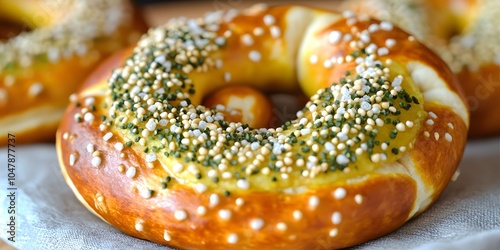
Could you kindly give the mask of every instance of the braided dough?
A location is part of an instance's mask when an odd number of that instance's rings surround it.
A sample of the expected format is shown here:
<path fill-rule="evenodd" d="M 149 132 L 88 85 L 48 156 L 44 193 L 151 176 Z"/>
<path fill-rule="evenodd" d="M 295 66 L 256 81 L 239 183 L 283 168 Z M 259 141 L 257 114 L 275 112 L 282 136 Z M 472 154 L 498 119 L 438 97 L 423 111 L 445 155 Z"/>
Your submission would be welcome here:
<path fill-rule="evenodd" d="M 40 0 L 0 0 L 0 29 L 7 30 L 0 39 L 0 146 L 6 145 L 8 132 L 16 135 L 19 143 L 27 143 L 53 139 L 58 124 L 68 103 L 69 96 L 76 91 L 85 78 L 104 58 L 138 40 L 147 27 L 129 1 L 114 0 L 66 1 Z M 15 23 L 22 23 L 22 27 L 16 27 Z"/>
<path fill-rule="evenodd" d="M 195 20 L 181 18 L 172 20 L 166 25 L 149 31 L 132 51 L 125 51 L 112 58 L 93 75 L 67 110 L 57 135 L 57 149 L 62 172 L 68 184 L 82 203 L 100 218 L 129 235 L 182 249 L 326 249 L 352 246 L 389 233 L 422 212 L 434 202 L 452 177 L 463 153 L 469 121 L 467 108 L 452 73 L 442 60 L 413 38 L 390 23 L 358 18 L 350 13 L 344 14 L 298 6 L 259 6 L 240 12 L 212 13 Z M 294 91 L 300 88 L 312 98 L 294 119 L 277 128 L 253 128 L 237 122 L 227 122 L 221 112 L 199 105 L 206 95 L 220 88 L 242 84 L 266 91 Z"/>

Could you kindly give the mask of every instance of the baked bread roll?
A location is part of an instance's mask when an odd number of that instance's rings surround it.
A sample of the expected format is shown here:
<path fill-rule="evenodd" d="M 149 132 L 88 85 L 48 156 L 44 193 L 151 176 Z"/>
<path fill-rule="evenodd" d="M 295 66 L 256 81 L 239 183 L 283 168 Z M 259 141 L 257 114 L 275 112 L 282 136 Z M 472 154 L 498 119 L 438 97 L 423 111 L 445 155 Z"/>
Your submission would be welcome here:
<path fill-rule="evenodd" d="M 343 3 L 343 9 L 353 10 L 359 13 L 395 23 L 421 41 L 444 59 L 456 75 L 464 91 L 467 104 L 471 112 L 471 126 L 469 132 L 472 137 L 490 136 L 500 134 L 500 105 L 497 101 L 500 97 L 500 37 L 500 30 L 496 24 L 496 20 L 500 14 L 500 2 L 496 0 L 440 0 L 436 1 L 424 0 L 370 0 L 366 1 L 356 0 L 350 0 Z"/>
<path fill-rule="evenodd" d="M 240 12 L 232 11 L 211 13 L 200 19 L 174 19 L 165 25 L 149 31 L 132 50 L 115 55 L 92 76 L 68 108 L 57 134 L 57 150 L 62 172 L 68 184 L 83 205 L 106 222 L 131 236 L 182 249 L 327 249 L 352 246 L 387 234 L 422 212 L 432 204 L 450 181 L 462 156 L 467 134 L 469 115 L 463 96 L 450 69 L 440 58 L 405 32 L 387 22 L 358 18 L 354 15 L 298 6 L 259 6 Z M 222 112 L 201 105 L 204 98 L 222 88 L 249 85 L 264 92 L 273 91 L 291 92 L 301 89 L 311 98 L 296 118 L 277 128 L 253 128 L 239 122 L 228 122 Z"/>
<path fill-rule="evenodd" d="M 147 28 L 138 12 L 129 1 L 114 0 L 64 1 L 42 0 L 0 0 L 0 146 L 6 145 L 8 133 L 16 134 L 19 143 L 28 143 L 54 139 L 55 131 L 68 103 L 69 96 L 76 91 L 81 83 L 102 60 L 118 50 L 136 42 Z"/>

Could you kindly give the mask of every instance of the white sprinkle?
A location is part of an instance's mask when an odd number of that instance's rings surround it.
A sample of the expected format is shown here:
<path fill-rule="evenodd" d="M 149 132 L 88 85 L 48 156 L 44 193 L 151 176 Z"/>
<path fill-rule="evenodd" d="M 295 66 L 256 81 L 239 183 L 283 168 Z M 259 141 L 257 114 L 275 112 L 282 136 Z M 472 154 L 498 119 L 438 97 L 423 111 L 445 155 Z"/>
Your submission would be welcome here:
<path fill-rule="evenodd" d="M 293 213 L 293 218 L 296 220 L 301 220 L 303 216 L 303 213 L 299 210 L 294 210 Z"/>
<path fill-rule="evenodd" d="M 315 104 L 311 104 L 313 105 L 310 105 L 309 109 L 312 113 L 313 112 L 317 110 L 317 106 Z"/>
<path fill-rule="evenodd" d="M 382 47 L 378 49 L 377 52 L 379 56 L 384 56 L 389 54 L 389 50 L 385 47 Z"/>
<path fill-rule="evenodd" d="M 391 38 L 387 39 L 385 43 L 386 47 L 390 48 L 394 46 L 396 43 L 395 39 L 394 39 Z"/>
<path fill-rule="evenodd" d="M 279 27 L 277 26 L 272 26 L 270 29 L 271 36 L 274 38 L 279 38 L 281 35 L 281 31 Z"/>
<path fill-rule="evenodd" d="M 206 207 L 202 206 L 198 206 L 197 209 L 197 213 L 200 215 L 205 215 L 207 211 Z"/>
<path fill-rule="evenodd" d="M 152 194 L 151 190 L 147 189 L 142 189 L 140 192 L 140 196 L 146 199 L 147 199 L 151 198 Z"/>
<path fill-rule="evenodd" d="M 227 239 L 227 242 L 231 244 L 236 244 L 238 242 L 238 238 L 237 234 L 232 233 L 232 234 L 229 235 Z"/>
<path fill-rule="evenodd" d="M 239 179 L 237 182 L 237 186 L 242 189 L 247 190 L 249 187 L 249 182 L 247 180 L 243 179 Z"/>
<path fill-rule="evenodd" d="M 179 163 L 177 163 L 173 165 L 172 169 L 175 173 L 179 173 L 183 171 L 184 169 L 184 168 L 183 164 Z"/>
<path fill-rule="evenodd" d="M 156 161 L 157 157 L 156 158 L 156 154 L 152 153 L 148 154 L 147 153 L 145 160 L 146 158 L 146 162 L 150 163 Z"/>
<path fill-rule="evenodd" d="M 167 241 L 171 241 L 171 237 L 167 230 L 164 230 L 164 240 Z"/>
<path fill-rule="evenodd" d="M 343 132 L 339 132 L 337 135 L 337 137 L 341 142 L 342 140 L 342 142 L 347 140 L 348 138 L 347 134 Z"/>
<path fill-rule="evenodd" d="M 217 68 L 219 69 L 222 68 L 223 64 L 223 61 L 221 59 L 217 59 L 215 62 L 216 69 Z"/>
<path fill-rule="evenodd" d="M 368 27 L 368 31 L 371 33 L 373 33 L 379 30 L 379 25 L 377 24 L 372 24 Z"/>
<path fill-rule="evenodd" d="M 339 154 L 336 158 L 336 162 L 341 165 L 345 165 L 349 163 L 350 161 L 345 155 L 341 154 Z"/>
<path fill-rule="evenodd" d="M 316 196 L 311 196 L 309 199 L 309 206 L 311 209 L 315 209 L 319 204 L 319 198 Z"/>
<path fill-rule="evenodd" d="M 29 89 L 28 91 L 30 96 L 38 96 L 43 90 L 43 86 L 42 84 L 37 82 L 37 83 L 32 84 Z"/>
<path fill-rule="evenodd" d="M 249 59 L 253 62 L 259 62 L 261 59 L 261 55 L 258 51 L 254 50 L 250 51 L 249 55 Z"/>
<path fill-rule="evenodd" d="M 233 202 L 237 204 L 235 205 L 239 207 L 243 206 L 243 205 L 245 202 L 246 201 L 241 198 L 237 198 L 236 201 Z"/>
<path fill-rule="evenodd" d="M 131 178 L 135 177 L 136 173 L 136 168 L 134 167 L 129 167 L 126 172 L 126 176 L 129 178 Z"/>
<path fill-rule="evenodd" d="M 112 138 L 113 134 L 110 132 L 106 133 L 103 137 L 103 140 L 106 141 L 107 141 Z"/>
<path fill-rule="evenodd" d="M 84 100 L 85 106 L 86 106 L 88 107 L 94 104 L 95 102 L 95 98 L 93 97 L 88 97 Z"/>
<path fill-rule="evenodd" d="M 274 25 L 276 21 L 275 17 L 269 14 L 268 14 L 264 16 L 263 20 L 265 24 L 265 25 L 269 26 Z"/>
<path fill-rule="evenodd" d="M 253 30 L 253 34 L 256 36 L 260 36 L 264 34 L 264 29 L 261 27 L 257 27 Z"/>
<path fill-rule="evenodd" d="M 333 228 L 335 229 L 331 229 L 329 232 L 329 236 L 331 237 L 334 237 L 338 235 L 338 229 L 337 228 Z"/>
<path fill-rule="evenodd" d="M 333 151 L 335 149 L 334 145 L 330 142 L 326 142 L 325 145 L 324 144 L 326 150 L 329 151 Z"/>
<path fill-rule="evenodd" d="M 437 117 L 437 115 L 433 112 L 428 112 L 428 114 L 431 118 L 436 119 Z"/>
<path fill-rule="evenodd" d="M 207 190 L 207 186 L 205 184 L 201 183 L 197 183 L 195 186 L 196 191 L 200 193 L 202 193 L 206 191 Z"/>
<path fill-rule="evenodd" d="M 248 46 L 252 46 L 254 44 L 254 40 L 250 34 L 245 34 L 241 36 L 241 40 L 244 45 Z"/>
<path fill-rule="evenodd" d="M 156 127 L 156 123 L 155 123 L 154 119 L 149 119 L 147 123 L 146 124 L 146 129 L 152 132 L 153 131 L 154 131 Z"/>
<path fill-rule="evenodd" d="M 74 166 L 75 163 L 77 159 L 77 154 L 75 153 L 71 153 L 73 154 L 70 154 L 69 158 L 69 162 L 70 166 Z"/>
<path fill-rule="evenodd" d="M 7 75 L 6 77 L 5 75 L 4 82 L 4 83 L 6 87 L 10 87 L 14 85 L 15 83 L 15 79 L 16 81 L 15 77 L 14 77 L 11 75 Z"/>
<path fill-rule="evenodd" d="M 390 31 L 394 28 L 393 27 L 392 23 L 386 21 L 382 21 L 380 24 L 380 29 L 388 31 Z"/>
<path fill-rule="evenodd" d="M 209 199 L 209 203 L 211 207 L 218 205 L 220 200 L 219 196 L 216 194 L 211 194 Z"/>
<path fill-rule="evenodd" d="M 358 194 L 357 193 L 354 197 L 354 199 L 357 204 L 361 204 L 363 200 L 363 199 L 362 195 Z"/>
<path fill-rule="evenodd" d="M 309 59 L 310 63 L 312 64 L 316 64 L 318 61 L 318 56 L 316 55 L 311 55 Z"/>
<path fill-rule="evenodd" d="M 406 126 L 402 123 L 398 123 L 396 126 L 396 128 L 398 131 L 402 131 L 401 132 L 406 130 Z"/>
<path fill-rule="evenodd" d="M 332 31 L 331 33 L 330 31 L 329 38 L 329 42 L 332 44 L 337 44 L 341 41 L 342 37 L 342 33 L 339 31 Z"/>
<path fill-rule="evenodd" d="M 257 231 L 261 229 L 264 225 L 264 223 L 263 219 L 257 218 L 259 219 L 254 219 L 250 221 L 250 226 L 253 230 Z"/>
<path fill-rule="evenodd" d="M 279 222 L 278 224 L 277 222 L 276 228 L 280 231 L 286 231 L 287 229 L 287 224 L 283 222 Z"/>
<path fill-rule="evenodd" d="M 124 147 L 124 146 L 121 142 L 117 142 L 116 144 L 115 142 L 114 148 L 119 151 L 122 151 Z"/>
<path fill-rule="evenodd" d="M 435 124 L 434 123 L 434 121 L 430 119 L 429 118 L 426 122 L 426 124 L 431 125 Z"/>
<path fill-rule="evenodd" d="M 335 199 L 340 200 L 346 197 L 346 190 L 344 188 L 340 187 L 338 188 L 334 191 L 333 195 Z"/>
<path fill-rule="evenodd" d="M 218 214 L 220 218 L 224 220 L 228 220 L 230 219 L 232 214 L 230 210 L 226 209 L 223 209 L 219 210 Z"/>
<path fill-rule="evenodd" d="M 185 220 L 187 219 L 187 215 L 186 211 L 182 210 L 178 210 L 174 212 L 174 216 L 176 220 L 181 221 Z"/>
<path fill-rule="evenodd" d="M 230 82 L 231 80 L 231 73 L 227 72 L 224 74 L 224 79 L 226 82 Z"/>
<path fill-rule="evenodd" d="M 93 144 L 88 144 L 86 148 L 87 150 L 87 152 L 92 153 L 95 151 L 94 146 Z"/>
<path fill-rule="evenodd" d="M 93 157 L 93 159 L 91 161 L 92 166 L 97 167 L 99 167 L 101 163 L 101 161 L 102 161 L 100 157 L 96 156 L 98 157 Z"/>
<path fill-rule="evenodd" d="M 86 113 L 85 113 L 84 117 L 84 121 L 88 123 L 92 123 L 90 122 L 94 121 L 95 118 L 93 114 L 89 112 L 88 112 Z"/>
<path fill-rule="evenodd" d="M 341 215 L 339 212 L 334 212 L 331 217 L 331 220 L 334 225 L 336 225 L 340 224 L 342 220 L 342 216 Z"/>
<path fill-rule="evenodd" d="M 452 137 L 449 133 L 445 133 L 445 139 L 449 142 L 453 141 L 452 140 Z"/>

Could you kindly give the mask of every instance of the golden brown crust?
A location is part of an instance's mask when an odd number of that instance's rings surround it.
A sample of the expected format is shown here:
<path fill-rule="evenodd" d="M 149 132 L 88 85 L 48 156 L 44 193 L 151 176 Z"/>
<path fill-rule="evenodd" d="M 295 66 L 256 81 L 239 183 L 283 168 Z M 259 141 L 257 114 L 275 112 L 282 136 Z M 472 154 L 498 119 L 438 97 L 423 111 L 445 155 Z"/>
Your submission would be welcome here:
<path fill-rule="evenodd" d="M 89 52 L 81 56 L 75 55 L 68 57 L 61 56 L 56 63 L 37 59 L 28 67 L 22 67 L 18 66 L 14 69 L 0 69 L 0 122 L 2 128 L 25 138 L 19 142 L 27 143 L 44 141 L 53 139 L 60 117 L 68 103 L 70 95 L 76 92 L 83 81 L 99 64 L 103 60 L 118 50 L 137 40 L 139 35 L 146 30 L 146 25 L 138 10 L 134 9 L 130 21 L 122 24 L 112 35 L 101 39 L 89 48 Z M 30 1 L 30 5 L 22 7 L 12 5 L 17 9 L 3 11 L 17 13 L 22 10 L 27 12 L 26 15 L 31 15 L 31 11 L 42 3 Z M 28 117 L 39 108 L 47 109 L 46 119 L 34 119 Z M 0 142 L 0 146 L 5 144 L 5 140 Z M 23 126 L 16 126 L 22 122 Z M 41 132 L 47 133 L 42 136 Z"/>
<path fill-rule="evenodd" d="M 86 107 L 77 107 L 76 103 L 84 103 L 89 96 L 95 98 L 95 107 L 103 107 L 107 83 L 103 80 L 108 78 L 112 68 L 123 63 L 129 52 L 124 51 L 110 59 L 91 77 L 79 94 L 77 100 L 68 107 L 57 135 L 57 148 L 60 165 L 66 180 L 82 203 L 104 220 L 129 235 L 166 245 L 187 249 L 325 249 L 349 247 L 385 235 L 423 211 L 436 200 L 454 173 L 463 153 L 468 127 L 468 118 L 462 95 L 452 74 L 443 62 L 422 45 L 415 41 L 408 40 L 408 35 L 395 28 L 371 42 L 384 45 L 386 37 L 395 38 L 399 47 L 391 48 L 391 53 L 381 59 L 390 59 L 403 65 L 405 70 L 411 71 L 409 64 L 420 63 L 416 77 L 424 78 L 414 82 L 424 93 L 423 106 L 428 116 L 418 131 L 412 146 L 399 148 L 398 161 L 386 164 L 374 171 L 316 187 L 297 187 L 284 190 L 257 191 L 253 188 L 222 194 L 202 185 L 201 191 L 195 185 L 185 185 L 181 182 L 192 180 L 173 177 L 167 181 L 172 166 L 156 161 L 146 164 L 143 153 L 137 145 L 125 146 L 127 141 L 114 129 L 109 130 L 98 121 L 98 117 L 109 112 L 105 109 L 100 109 L 94 114 L 95 120 L 83 121 L 76 119 Z M 440 104 L 440 98 L 427 94 L 429 86 L 438 89 L 444 98 L 451 96 L 461 105 L 454 107 L 447 103 Z M 285 15 L 292 7 L 275 7 L 270 9 L 283 31 Z M 321 31 L 335 30 L 350 32 L 346 21 L 342 19 L 333 25 Z M 326 55 L 337 54 L 322 44 L 317 48 Z M 352 52 L 344 47 L 337 47 L 339 56 Z M 238 48 L 233 46 L 223 52 L 235 55 Z M 322 68 L 321 73 L 329 77 L 336 74 Z M 354 68 L 349 65 L 335 69 L 339 72 Z M 147 188 L 162 185 L 163 189 L 152 192 Z M 360 22 L 359 29 L 365 29 L 370 23 Z M 241 27 L 232 23 L 236 31 Z M 262 11 L 258 19 L 268 12 Z"/>

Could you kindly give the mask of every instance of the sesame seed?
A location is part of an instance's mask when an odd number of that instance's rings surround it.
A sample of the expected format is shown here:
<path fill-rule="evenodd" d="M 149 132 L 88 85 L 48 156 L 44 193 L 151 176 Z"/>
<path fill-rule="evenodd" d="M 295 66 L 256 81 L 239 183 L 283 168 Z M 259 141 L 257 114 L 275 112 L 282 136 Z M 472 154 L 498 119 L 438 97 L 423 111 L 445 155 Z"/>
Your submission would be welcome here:
<path fill-rule="evenodd" d="M 277 222 L 276 228 L 280 231 L 286 231 L 287 229 L 287 224 L 283 222 L 279 222 L 278 224 Z"/>
<path fill-rule="evenodd" d="M 241 36 L 241 40 L 244 45 L 248 46 L 252 46 L 254 43 L 254 41 L 251 35 L 249 34 L 245 34 Z"/>
<path fill-rule="evenodd" d="M 428 138 L 430 137 L 430 133 L 428 131 L 424 131 L 424 136 Z"/>
<path fill-rule="evenodd" d="M 332 31 L 331 33 L 330 31 L 329 38 L 329 42 L 332 44 L 337 44 L 341 41 L 342 37 L 342 33 L 339 31 Z"/>
<path fill-rule="evenodd" d="M 239 179 L 237 182 L 237 186 L 242 189 L 247 190 L 249 187 L 249 182 L 247 180 L 243 179 Z"/>
<path fill-rule="evenodd" d="M 448 123 L 448 127 L 453 130 L 454 128 L 454 127 L 452 123 Z"/>
<path fill-rule="evenodd" d="M 174 213 L 174 218 L 178 221 L 183 221 L 187 219 L 187 215 L 186 211 L 182 210 L 176 210 Z"/>
<path fill-rule="evenodd" d="M 96 168 L 100 166 L 101 162 L 101 158 L 99 157 L 93 157 L 91 161 L 92 166 L 96 167 Z"/>
<path fill-rule="evenodd" d="M 253 62 L 260 62 L 261 58 L 261 56 L 260 52 L 256 51 L 257 50 L 253 50 L 251 51 L 250 51 L 249 55 L 249 59 Z"/>
<path fill-rule="evenodd" d="M 346 190 L 344 188 L 340 187 L 336 189 L 335 190 L 333 194 L 334 198 L 338 200 L 342 199 L 346 197 Z"/>
<path fill-rule="evenodd" d="M 354 199 L 357 204 L 361 204 L 363 200 L 363 196 L 359 194 L 356 194 L 354 197 Z"/>
<path fill-rule="evenodd" d="M 232 214 L 230 210 L 226 209 L 220 209 L 218 213 L 219 217 L 223 220 L 228 220 L 230 219 Z"/>
<path fill-rule="evenodd" d="M 455 182 L 458 178 L 459 177 L 461 172 L 460 171 L 458 168 L 454 173 L 451 179 L 451 181 Z"/>
<path fill-rule="evenodd" d="M 70 166 L 74 166 L 74 165 L 76 162 L 78 155 L 76 152 L 75 153 L 71 153 L 69 157 L 69 162 Z"/>
<path fill-rule="evenodd" d="M 257 219 L 252 219 L 250 222 L 250 226 L 253 230 L 257 231 L 261 229 L 264 225 L 264 220 L 259 218 Z"/>
<path fill-rule="evenodd" d="M 384 56 L 389 54 L 389 50 L 385 47 L 381 47 L 383 48 L 378 48 L 377 52 L 379 56 Z"/>
<path fill-rule="evenodd" d="M 179 173 L 183 171 L 184 169 L 184 165 L 181 163 L 177 163 L 173 165 L 172 169 L 175 173 Z"/>
<path fill-rule="evenodd" d="M 197 213 L 200 215 L 205 215 L 207 211 L 206 207 L 202 206 L 198 206 L 197 209 Z"/>
<path fill-rule="evenodd" d="M 399 123 L 396 125 L 396 129 L 399 131 L 405 131 L 406 129 L 406 128 L 405 124 L 401 123 Z"/>
<path fill-rule="evenodd" d="M 84 121 L 87 123 L 91 123 L 93 122 L 95 118 L 93 114 L 89 112 L 88 112 L 84 114 Z"/>
<path fill-rule="evenodd" d="M 340 224 L 342 220 L 342 216 L 341 215 L 339 212 L 334 212 L 331 217 L 331 220 L 334 225 L 336 225 Z"/>
<path fill-rule="evenodd" d="M 329 236 L 332 237 L 336 237 L 338 234 L 338 229 L 336 228 L 332 229 L 329 231 Z"/>
<path fill-rule="evenodd" d="M 150 163 L 156 161 L 157 159 L 156 154 L 152 153 L 148 153 L 150 154 L 147 154 L 145 160 L 146 158 L 146 162 Z"/>
<path fill-rule="evenodd" d="M 256 36 L 260 36 L 264 34 L 264 29 L 261 27 L 256 27 L 255 29 L 254 27 L 253 34 Z"/>
<path fill-rule="evenodd" d="M 319 204 L 319 198 L 316 196 L 311 196 L 309 199 L 309 206 L 311 209 L 315 209 Z"/>
<path fill-rule="evenodd" d="M 301 220 L 303 216 L 303 213 L 299 210 L 294 210 L 293 213 L 293 218 L 296 220 Z"/>
<path fill-rule="evenodd" d="M 207 186 L 205 184 L 201 183 L 197 183 L 195 186 L 195 188 L 198 193 L 202 193 L 206 191 L 207 190 Z"/>
<path fill-rule="evenodd" d="M 126 176 L 129 178 L 131 178 L 135 177 L 136 173 L 136 168 L 134 167 L 129 167 L 126 172 Z"/>
<path fill-rule="evenodd" d="M 272 26 L 270 29 L 270 33 L 273 38 L 279 38 L 281 35 L 281 29 L 277 26 Z"/>
<path fill-rule="evenodd" d="M 209 203 L 211 207 L 218 205 L 220 200 L 219 196 L 216 194 L 211 194 L 209 199 Z"/>
<path fill-rule="evenodd" d="M 238 238 L 237 234 L 233 233 L 229 235 L 227 239 L 227 242 L 231 244 L 236 244 L 238 242 Z"/>
<path fill-rule="evenodd" d="M 147 199 L 151 198 L 152 196 L 152 191 L 148 189 L 141 189 L 139 195 L 144 198 Z"/>
<path fill-rule="evenodd" d="M 439 140 L 440 136 L 438 132 L 435 132 L 434 135 L 434 137 L 436 141 Z"/>
<path fill-rule="evenodd" d="M 29 96 L 35 97 L 42 93 L 43 89 L 43 85 L 42 84 L 37 82 L 31 85 L 28 91 Z"/>
<path fill-rule="evenodd" d="M 339 154 L 336 158 L 336 162 L 341 165 L 345 165 L 349 163 L 350 161 L 345 155 L 341 154 Z"/>
<path fill-rule="evenodd" d="M 447 133 L 445 133 L 445 139 L 449 142 L 453 141 L 452 140 L 452 138 L 451 134 Z"/>
<path fill-rule="evenodd" d="M 309 60 L 311 64 L 316 64 L 318 61 L 318 56 L 316 55 L 311 55 Z"/>
<path fill-rule="evenodd" d="M 225 82 L 230 82 L 231 80 L 231 73 L 227 72 L 224 74 L 224 78 Z M 200 123 L 199 127 L 201 124 L 201 121 Z M 199 128 L 203 129 L 205 128 L 201 128 L 201 127 Z"/>
<path fill-rule="evenodd" d="M 386 47 L 390 48 L 393 47 L 396 43 L 396 41 L 394 39 L 390 38 L 391 39 L 387 39 L 385 43 Z"/>
<path fill-rule="evenodd" d="M 433 112 L 428 112 L 428 114 L 431 118 L 436 119 L 437 119 L 437 115 Z"/>
<path fill-rule="evenodd" d="M 242 206 L 244 204 L 244 200 L 242 198 L 238 198 L 235 200 L 235 204 L 238 206 Z"/>
<path fill-rule="evenodd" d="M 116 144 L 115 142 L 114 148 L 119 151 L 122 151 L 124 147 L 124 146 L 121 142 L 117 142 Z"/>
<path fill-rule="evenodd" d="M 269 26 L 274 25 L 276 21 L 275 17 L 269 14 L 268 14 L 264 16 L 263 20 L 265 25 Z"/>
<path fill-rule="evenodd" d="M 434 125 L 434 121 L 430 119 L 429 118 L 426 122 L 426 124 L 431 125 L 431 126 Z"/>
<path fill-rule="evenodd" d="M 137 223 L 136 221 L 135 228 L 137 231 L 143 231 L 144 227 L 142 223 L 143 222 L 138 221 Z"/>
<path fill-rule="evenodd" d="M 168 231 L 166 230 L 164 230 L 164 240 L 167 241 L 171 241 L 171 237 Z"/>
<path fill-rule="evenodd" d="M 389 22 L 385 21 L 382 21 L 380 24 L 380 29 L 387 31 L 391 31 L 393 29 L 393 25 Z"/>

